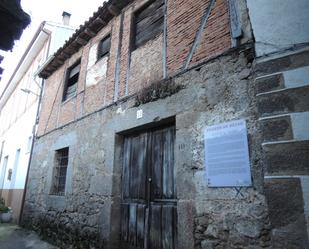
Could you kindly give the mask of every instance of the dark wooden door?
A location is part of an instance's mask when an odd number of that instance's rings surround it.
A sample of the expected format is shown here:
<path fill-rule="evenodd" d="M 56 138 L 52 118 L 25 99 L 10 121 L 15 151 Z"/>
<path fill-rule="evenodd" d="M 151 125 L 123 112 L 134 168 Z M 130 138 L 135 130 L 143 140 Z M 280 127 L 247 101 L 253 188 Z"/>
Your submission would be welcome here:
<path fill-rule="evenodd" d="M 176 233 L 177 211 L 174 172 L 174 151 L 175 127 L 167 127 L 125 137 L 124 144 L 122 187 L 122 203 L 121 207 L 122 213 L 122 229 L 121 233 L 122 247 L 130 249 L 176 249 Z"/>

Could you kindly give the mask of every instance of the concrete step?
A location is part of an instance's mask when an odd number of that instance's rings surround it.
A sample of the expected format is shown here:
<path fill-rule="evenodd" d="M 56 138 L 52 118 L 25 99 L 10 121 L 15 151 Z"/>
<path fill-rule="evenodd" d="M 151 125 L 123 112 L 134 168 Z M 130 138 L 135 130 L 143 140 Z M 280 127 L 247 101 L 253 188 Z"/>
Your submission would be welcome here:
<path fill-rule="evenodd" d="M 265 176 L 278 175 L 309 175 L 309 140 L 293 141 L 285 141 L 265 143 L 262 146 L 264 151 L 265 171 Z"/>

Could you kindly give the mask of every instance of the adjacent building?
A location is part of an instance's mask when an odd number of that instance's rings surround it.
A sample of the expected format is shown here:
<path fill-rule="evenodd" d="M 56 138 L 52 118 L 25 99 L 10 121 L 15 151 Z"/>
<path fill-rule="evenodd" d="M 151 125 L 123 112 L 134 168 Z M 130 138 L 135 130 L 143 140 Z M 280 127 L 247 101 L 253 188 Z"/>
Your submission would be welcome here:
<path fill-rule="evenodd" d="M 308 1 L 218 0 L 185 1 L 181 0 L 146 0 L 124 1 L 108 0 L 74 34 L 38 72 L 45 80 L 45 85 L 38 127 L 29 174 L 23 219 L 23 225 L 36 230 L 61 247 L 86 248 L 201 249 L 212 248 L 308 248 L 308 142 L 308 36 Z M 230 133 L 227 141 L 216 136 L 209 148 L 205 148 L 205 127 L 237 120 L 234 124 L 246 124 L 247 141 Z M 212 176 L 227 174 L 236 179 L 242 173 L 249 175 L 249 181 L 227 186 L 223 177 L 221 187 L 213 187 L 205 171 L 212 166 Z M 238 154 L 245 146 L 249 153 L 249 168 L 243 168 L 244 160 Z M 283 16 L 283 23 L 278 21 Z M 210 163 L 209 154 L 213 156 Z"/>
<path fill-rule="evenodd" d="M 0 196 L 4 198 L 7 206 L 11 206 L 13 213 L 14 221 L 18 221 L 22 205 L 24 190 L 33 138 L 36 128 L 36 122 L 40 96 L 43 85 L 43 81 L 37 76 L 36 72 L 44 63 L 64 42 L 73 32 L 72 28 L 65 25 L 49 22 L 43 22 L 39 27 L 33 38 L 17 66 L 0 97 L 0 192 Z"/>
<path fill-rule="evenodd" d="M 20 0 L 2 0 L 0 3 L 0 31 L 1 29 L 0 38 L 0 50 L 8 51 L 12 49 L 14 45 L 14 41 L 19 39 L 24 29 L 30 24 L 31 20 L 29 15 L 23 11 L 20 5 Z M 0 66 L 0 82 L 1 80 L 4 69 Z M 0 65 L 4 57 L 0 54 Z"/>

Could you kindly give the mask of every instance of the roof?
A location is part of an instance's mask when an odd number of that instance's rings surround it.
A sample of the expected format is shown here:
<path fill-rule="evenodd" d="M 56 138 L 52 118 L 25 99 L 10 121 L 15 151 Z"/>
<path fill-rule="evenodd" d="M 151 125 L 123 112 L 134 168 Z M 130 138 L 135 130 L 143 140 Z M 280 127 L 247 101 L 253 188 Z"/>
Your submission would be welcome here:
<path fill-rule="evenodd" d="M 104 3 L 103 6 L 99 7 L 97 11 L 93 13 L 93 16 L 76 30 L 74 34 L 65 43 L 61 48 L 57 50 L 53 57 L 40 72 L 39 76 L 45 79 L 47 78 L 60 67 L 64 64 L 64 62 L 80 49 L 82 47 L 87 44 L 92 37 L 96 36 L 99 31 L 109 23 L 109 21 L 120 14 L 122 9 L 134 0 L 110 0 Z"/>
<path fill-rule="evenodd" d="M 0 49 L 7 51 L 12 49 L 14 45 L 14 40 L 19 39 L 23 31 L 30 22 L 31 20 L 29 15 L 23 11 L 20 5 L 20 0 L 0 0 L 0 29 L 1 33 L 0 40 Z"/>
<path fill-rule="evenodd" d="M 1 66 L 0 68 L 0 82 L 1 80 L 1 76 L 4 70 Z M 0 65 L 4 57 L 1 55 L 0 56 Z"/>

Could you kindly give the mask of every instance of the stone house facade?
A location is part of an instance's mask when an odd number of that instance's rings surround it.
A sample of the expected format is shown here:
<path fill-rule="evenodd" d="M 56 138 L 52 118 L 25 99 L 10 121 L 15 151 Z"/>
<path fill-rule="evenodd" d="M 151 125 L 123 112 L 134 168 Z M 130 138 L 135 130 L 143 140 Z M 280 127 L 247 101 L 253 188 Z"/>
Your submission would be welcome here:
<path fill-rule="evenodd" d="M 286 226 L 299 220 L 299 228 L 276 229 L 276 218 L 281 217 L 287 205 L 272 205 L 272 184 L 264 186 L 264 172 L 272 166 L 277 167 L 261 145 L 269 134 L 278 138 L 269 125 L 259 125 L 264 108 L 278 108 L 286 103 L 262 101 L 257 93 L 265 90 L 261 75 L 268 75 L 279 58 L 258 61 L 246 1 L 208 0 L 189 1 L 177 0 L 151 0 L 120 1 L 110 0 L 101 6 L 88 21 L 84 23 L 46 65 L 39 75 L 46 79 L 38 130 L 33 152 L 23 218 L 23 225 L 35 229 L 61 247 L 82 248 L 172 248 L 176 249 L 237 248 L 306 248 L 308 242 L 301 189 L 294 188 L 299 209 L 296 214 L 285 221 Z M 205 176 L 204 130 L 206 126 L 239 119 L 246 120 L 249 146 L 252 186 L 239 188 L 226 187 L 212 188 L 208 186 Z M 279 238 L 280 231 L 294 234 L 298 241 Z M 276 247 L 275 241 L 281 241 L 285 247 Z M 270 150 L 274 158 L 279 157 L 275 150 Z M 306 104 L 301 104 L 302 110 L 308 110 Z M 282 107 L 282 113 L 287 112 L 286 108 Z"/>

